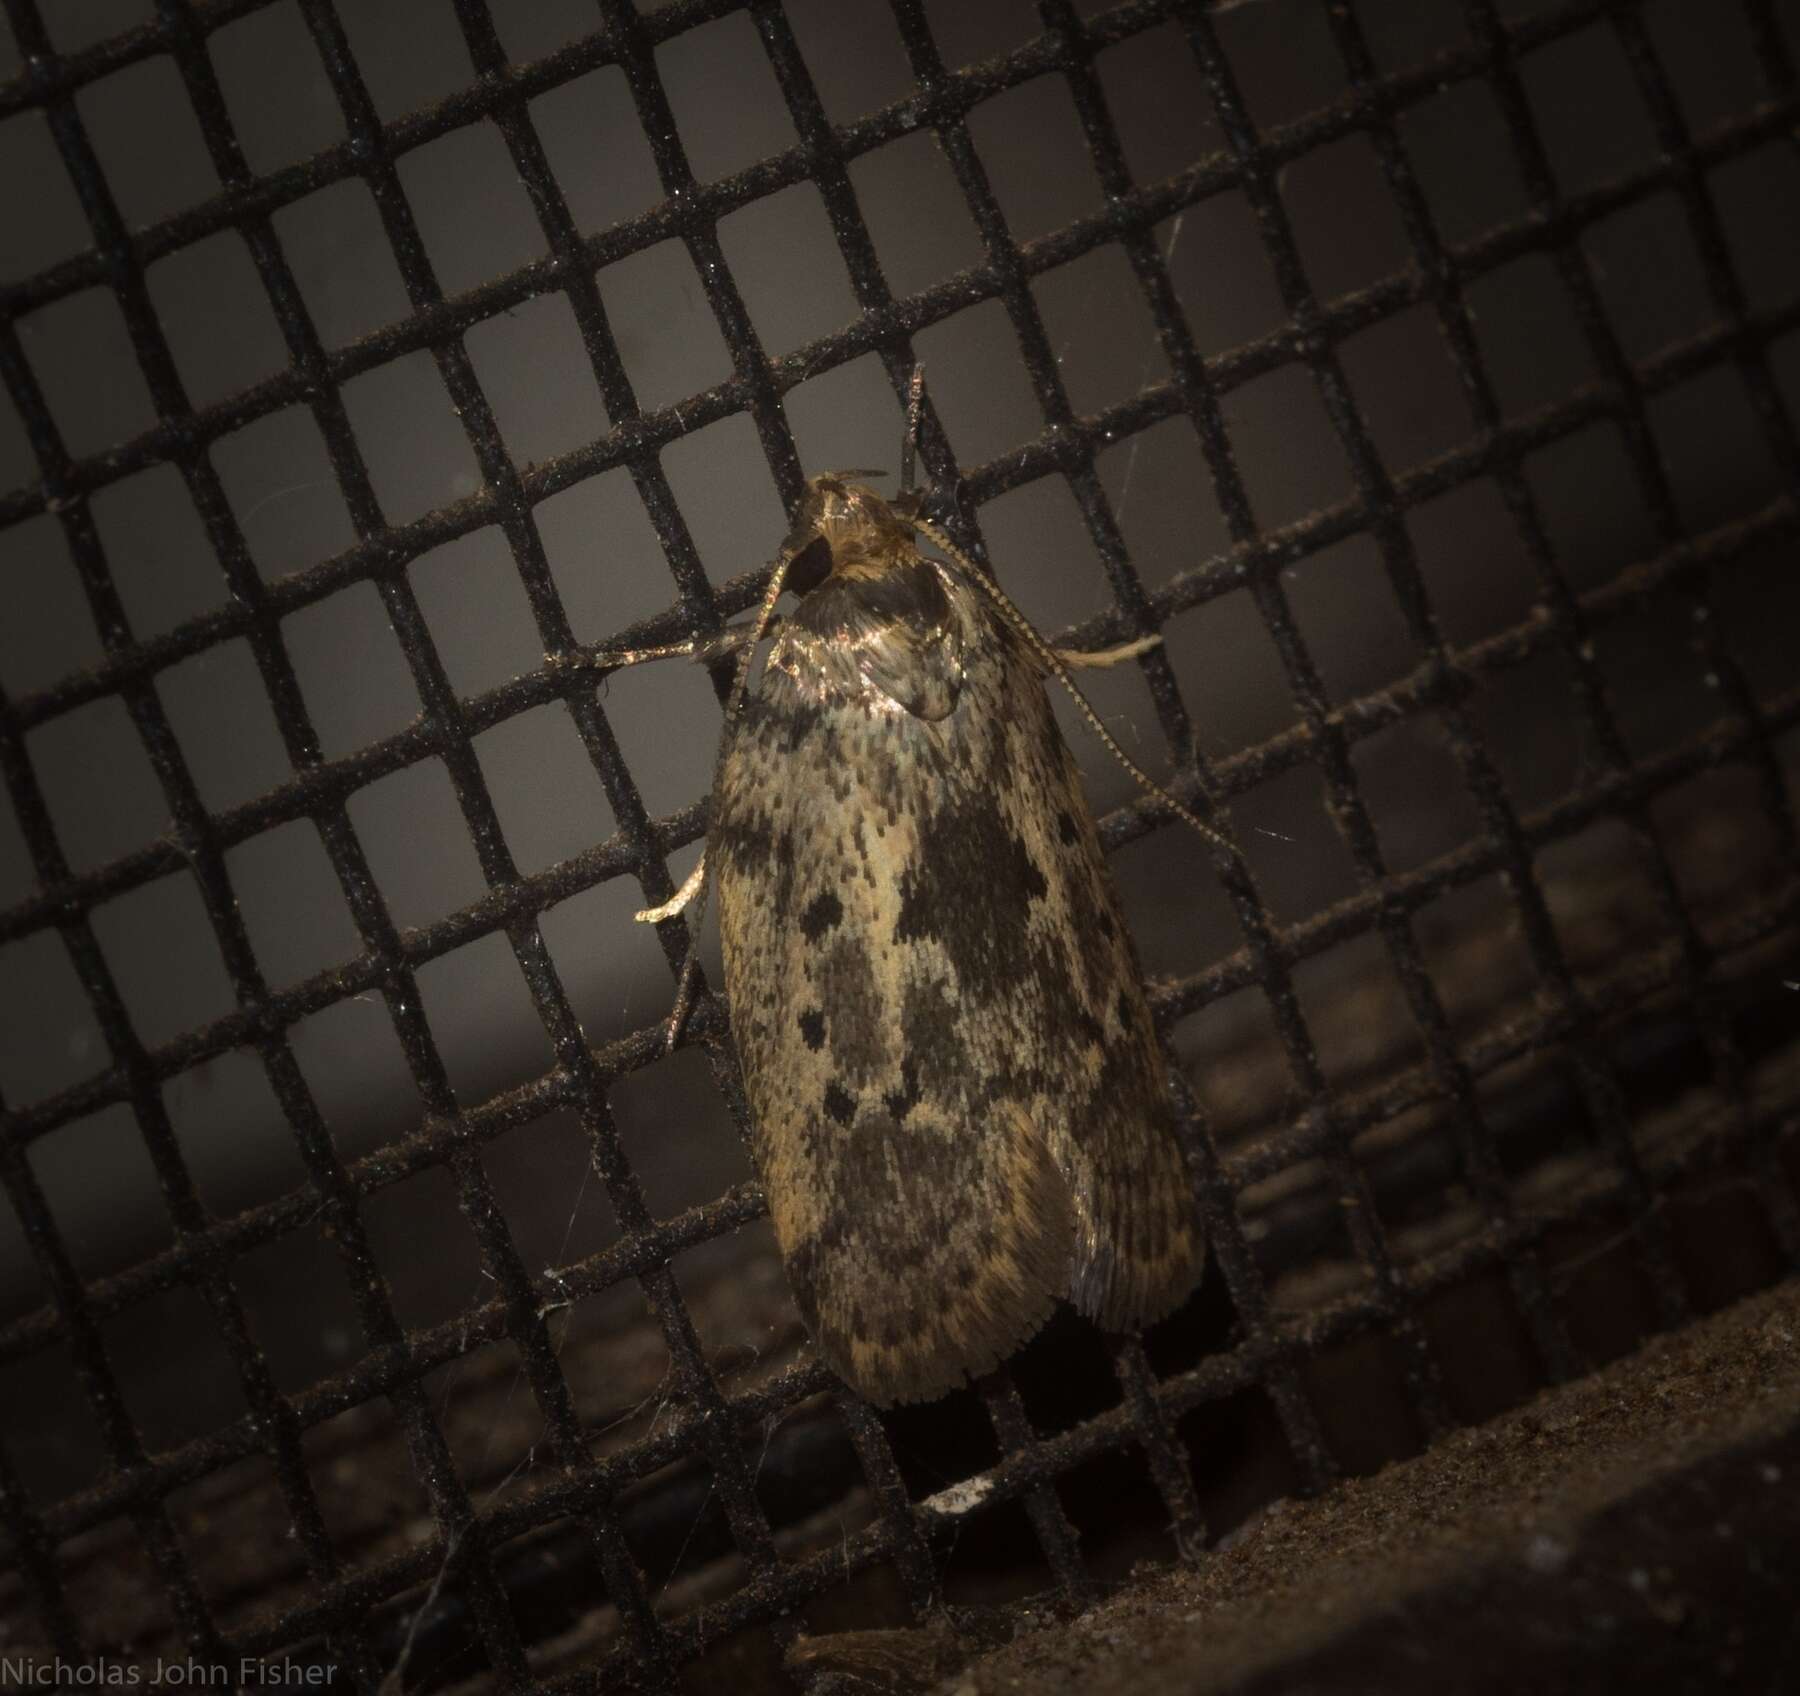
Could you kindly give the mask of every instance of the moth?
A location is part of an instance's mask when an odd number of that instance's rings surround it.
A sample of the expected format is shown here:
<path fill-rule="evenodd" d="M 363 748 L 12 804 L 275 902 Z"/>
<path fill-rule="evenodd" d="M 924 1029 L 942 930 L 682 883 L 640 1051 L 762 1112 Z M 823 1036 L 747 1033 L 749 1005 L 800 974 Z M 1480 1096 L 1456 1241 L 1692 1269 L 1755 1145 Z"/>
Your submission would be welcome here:
<path fill-rule="evenodd" d="M 1070 664 L 1117 664 L 1159 639 L 1090 655 L 1054 650 L 923 510 L 910 488 L 915 423 L 903 452 L 902 496 L 890 502 L 847 472 L 810 480 L 755 621 L 712 640 L 604 656 L 617 665 L 679 652 L 713 662 L 739 647 L 702 862 L 673 900 L 637 917 L 670 920 L 715 884 L 732 1033 L 752 1110 L 754 1148 L 785 1269 L 801 1316 L 826 1363 L 877 1405 L 932 1399 L 991 1369 L 1036 1331 L 1062 1297 L 1110 1331 L 1137 1327 L 1169 1313 L 1195 1285 L 1203 1249 L 1144 983 L 1078 772 L 1052 714 L 1045 678 L 1067 684 L 1101 738 L 1145 786 L 1164 795 L 1121 751 L 1069 680 Z M 748 688 L 752 646 L 774 630 L 758 687 Z M 772 617 L 784 588 L 800 597 L 786 620 Z M 670 1040 L 688 999 L 685 973 Z"/>

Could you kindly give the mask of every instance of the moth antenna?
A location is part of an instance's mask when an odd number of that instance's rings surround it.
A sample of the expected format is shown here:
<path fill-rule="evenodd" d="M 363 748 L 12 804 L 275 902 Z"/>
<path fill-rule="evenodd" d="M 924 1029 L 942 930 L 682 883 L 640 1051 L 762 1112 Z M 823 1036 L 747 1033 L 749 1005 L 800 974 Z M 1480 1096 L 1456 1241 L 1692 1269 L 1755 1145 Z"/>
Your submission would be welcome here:
<path fill-rule="evenodd" d="M 798 549 L 789 545 L 779 555 L 747 638 L 738 656 L 714 770 L 713 791 L 717 790 L 717 781 L 746 693 L 755 649 L 772 622 L 774 607 Z M 705 855 L 694 875 L 701 879 L 690 903 L 694 916 L 687 924 L 688 946 L 677 988 L 676 1001 L 666 1030 L 665 1052 L 673 1052 L 689 1012 L 699 963 L 699 937 L 702 932 L 711 879 L 704 875 Z"/>
<path fill-rule="evenodd" d="M 1238 857 L 1237 848 L 1141 768 L 1117 742 L 1074 681 L 1066 664 L 999 586 L 966 555 L 936 523 L 915 516 L 909 520 L 914 528 L 947 554 L 974 581 L 1068 693 L 1098 739 L 1143 791 L 1164 803 L 1212 847 L 1235 861 Z"/>

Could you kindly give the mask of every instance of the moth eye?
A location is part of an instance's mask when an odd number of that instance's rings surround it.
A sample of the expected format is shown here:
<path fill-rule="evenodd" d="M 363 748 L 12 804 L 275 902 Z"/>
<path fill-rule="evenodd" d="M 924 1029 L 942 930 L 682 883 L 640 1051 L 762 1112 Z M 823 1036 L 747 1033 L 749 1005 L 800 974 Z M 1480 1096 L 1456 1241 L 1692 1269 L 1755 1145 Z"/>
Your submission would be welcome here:
<path fill-rule="evenodd" d="M 820 514 L 803 512 L 789 538 L 789 546 L 796 549 L 788 568 L 786 587 L 796 595 L 805 596 L 824 582 L 831 572 L 833 564 L 831 549 L 824 536 L 817 533 Z"/>

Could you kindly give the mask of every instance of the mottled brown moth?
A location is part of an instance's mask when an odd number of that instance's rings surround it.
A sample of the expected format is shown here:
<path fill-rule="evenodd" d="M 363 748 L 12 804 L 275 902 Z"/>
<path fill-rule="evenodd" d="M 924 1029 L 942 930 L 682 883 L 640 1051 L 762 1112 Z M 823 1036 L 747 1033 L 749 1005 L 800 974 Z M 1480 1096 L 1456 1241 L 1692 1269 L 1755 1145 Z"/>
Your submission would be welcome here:
<path fill-rule="evenodd" d="M 1117 663 L 1158 640 L 1087 656 L 1050 648 L 995 585 L 928 517 L 909 485 L 919 397 L 916 378 L 900 497 L 891 503 L 846 472 L 811 479 L 754 622 L 707 642 L 599 656 L 610 665 L 681 653 L 715 662 L 735 648 L 738 658 L 701 864 L 673 900 L 638 917 L 669 920 L 716 884 L 732 1033 L 753 1112 L 755 1150 L 785 1268 L 802 1317 L 826 1362 L 876 1404 L 931 1399 L 990 1369 L 1026 1341 L 1063 1297 L 1108 1330 L 1132 1328 L 1166 1315 L 1194 1285 L 1202 1247 L 1146 991 L 1077 769 L 1051 712 L 1044 678 L 1058 676 L 1111 750 L 1146 787 L 1164 795 L 1123 753 L 1073 687 L 1067 666 Z M 753 645 L 774 630 L 758 687 L 748 688 Z M 784 588 L 800 596 L 791 617 L 772 616 Z M 670 1040 L 688 1000 L 685 973 Z"/>

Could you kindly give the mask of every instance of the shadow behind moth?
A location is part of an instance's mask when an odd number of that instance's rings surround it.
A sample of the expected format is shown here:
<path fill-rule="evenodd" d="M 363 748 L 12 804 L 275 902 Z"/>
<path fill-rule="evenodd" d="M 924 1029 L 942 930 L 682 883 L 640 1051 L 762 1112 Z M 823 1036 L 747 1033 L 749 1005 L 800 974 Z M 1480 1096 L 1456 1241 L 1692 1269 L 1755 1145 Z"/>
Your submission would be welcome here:
<path fill-rule="evenodd" d="M 754 1147 L 783 1261 L 802 1318 L 829 1366 L 875 1404 L 931 1399 L 990 1369 L 1021 1345 L 1064 1297 L 1108 1330 L 1141 1326 L 1172 1310 L 1196 1282 L 1202 1246 L 1143 981 L 1075 764 L 1053 718 L 1043 680 L 1069 663 L 1109 663 L 1145 647 L 1087 657 L 1054 652 L 906 495 L 893 503 L 840 475 L 811 480 L 756 624 L 730 633 L 745 644 L 716 772 L 705 860 L 676 900 L 639 917 L 670 918 L 708 881 L 717 885 L 730 1021 L 754 1119 Z M 777 632 L 757 687 L 747 689 L 750 649 L 784 585 L 802 598 Z M 921 532 L 951 556 L 947 563 L 919 552 Z M 717 659 L 721 644 L 679 650 Z"/>

